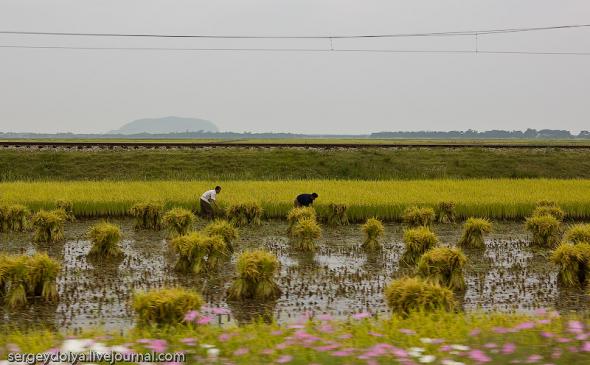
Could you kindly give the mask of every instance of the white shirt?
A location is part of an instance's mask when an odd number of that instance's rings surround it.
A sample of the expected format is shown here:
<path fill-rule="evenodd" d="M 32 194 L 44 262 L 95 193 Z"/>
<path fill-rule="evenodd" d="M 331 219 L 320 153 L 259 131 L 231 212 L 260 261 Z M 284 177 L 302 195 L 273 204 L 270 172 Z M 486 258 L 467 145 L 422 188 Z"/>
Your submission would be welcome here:
<path fill-rule="evenodd" d="M 214 201 L 216 198 L 216 191 L 214 190 L 209 190 L 202 194 L 201 199 L 207 202 Z"/>

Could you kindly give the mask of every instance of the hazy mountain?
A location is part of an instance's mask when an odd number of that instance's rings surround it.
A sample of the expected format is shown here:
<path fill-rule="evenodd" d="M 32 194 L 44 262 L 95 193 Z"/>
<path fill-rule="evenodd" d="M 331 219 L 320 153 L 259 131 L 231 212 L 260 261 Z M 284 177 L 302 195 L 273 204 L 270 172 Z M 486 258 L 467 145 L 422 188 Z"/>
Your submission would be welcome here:
<path fill-rule="evenodd" d="M 140 119 L 127 123 L 117 130 L 110 131 L 109 134 L 138 134 L 142 133 L 159 134 L 193 132 L 201 131 L 210 132 L 218 132 L 218 129 L 216 125 L 210 121 L 196 118 L 186 118 L 170 116 L 169 117 Z"/>

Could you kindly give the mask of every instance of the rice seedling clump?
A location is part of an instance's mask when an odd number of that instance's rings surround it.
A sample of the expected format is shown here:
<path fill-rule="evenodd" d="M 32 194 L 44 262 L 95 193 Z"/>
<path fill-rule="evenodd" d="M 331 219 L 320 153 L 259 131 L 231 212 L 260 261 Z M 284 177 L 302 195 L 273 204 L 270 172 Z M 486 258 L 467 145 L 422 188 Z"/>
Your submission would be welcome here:
<path fill-rule="evenodd" d="M 196 217 L 190 210 L 182 208 L 174 208 L 169 210 L 163 215 L 162 220 L 164 226 L 168 231 L 168 237 L 172 238 L 175 237 L 187 234 L 191 229 L 193 225 L 196 220 Z"/>
<path fill-rule="evenodd" d="M 426 227 L 419 227 L 405 230 L 403 237 L 405 248 L 403 259 L 407 264 L 413 264 L 427 251 L 435 247 L 438 242 L 438 238 L 431 230 Z"/>
<path fill-rule="evenodd" d="M 130 214 L 135 218 L 135 229 L 143 229 L 160 230 L 163 211 L 163 204 L 156 202 L 146 202 L 142 203 L 138 203 L 132 206 L 130 210 Z"/>
<path fill-rule="evenodd" d="M 223 258 L 227 256 L 227 251 L 226 244 L 220 236 L 208 236 L 198 232 L 192 232 L 192 233 L 174 238 L 170 243 L 179 256 L 176 265 L 176 269 L 181 272 L 188 273 L 201 273 L 207 271 L 216 269 Z"/>
<path fill-rule="evenodd" d="M 431 226 L 435 219 L 435 214 L 434 209 L 427 207 L 421 207 L 414 206 L 407 208 L 404 212 L 403 219 L 405 223 L 412 227 L 416 227 L 420 226 L 429 227 Z"/>
<path fill-rule="evenodd" d="M 123 252 L 119 244 L 122 237 L 121 230 L 117 225 L 105 222 L 101 222 L 92 226 L 88 231 L 87 236 L 93 244 L 88 255 L 99 258 L 111 258 L 123 256 Z"/>
<path fill-rule="evenodd" d="M 525 224 L 526 229 L 532 233 L 533 237 L 533 244 L 543 247 L 553 247 L 557 242 L 559 237 L 560 221 L 552 215 L 543 215 L 539 216 L 535 216 L 527 218 Z"/>
<path fill-rule="evenodd" d="M 394 313 L 402 316 L 406 316 L 413 312 L 451 311 L 455 309 L 456 303 L 452 291 L 439 285 L 427 282 L 418 278 L 411 278 L 408 277 L 394 280 L 387 285 L 384 292 L 386 302 L 389 307 Z"/>
<path fill-rule="evenodd" d="M 458 243 L 460 247 L 475 248 L 485 248 L 484 235 L 490 233 L 492 229 L 492 225 L 490 221 L 486 219 L 482 218 L 470 218 L 463 224 L 463 232 L 461 237 Z"/>
<path fill-rule="evenodd" d="M 331 203 L 328 207 L 327 219 L 327 223 L 332 226 L 348 225 L 349 223 L 347 213 L 348 207 L 344 204 L 339 204 Z"/>
<path fill-rule="evenodd" d="M 465 290 L 465 283 L 463 273 L 463 269 L 466 263 L 467 259 L 463 252 L 457 248 L 437 247 L 426 252 L 418 261 L 417 270 L 418 276 L 427 281 L 436 284 L 447 287 L 452 290 Z"/>
<path fill-rule="evenodd" d="M 132 301 L 132 306 L 138 318 L 139 325 L 177 325 L 183 323 L 186 314 L 190 311 L 200 309 L 204 302 L 200 294 L 194 291 L 181 288 L 164 288 L 162 289 L 152 290 L 144 292 L 138 292 L 134 294 Z"/>
<path fill-rule="evenodd" d="M 551 261 L 555 264 L 559 266 L 559 279 L 564 285 L 574 287 L 584 287 L 590 273 L 590 243 L 584 243 L 574 244 L 567 242 L 562 242 L 553 251 L 551 257 Z"/>
<path fill-rule="evenodd" d="M 66 221 L 73 222 L 76 220 L 73 211 L 73 204 L 71 201 L 63 200 L 58 200 L 56 203 L 56 208 L 64 211 Z"/>
<path fill-rule="evenodd" d="M 375 218 L 369 218 L 366 222 L 362 227 L 362 230 L 365 236 L 365 239 L 362 245 L 363 248 L 369 250 L 377 250 L 381 248 L 381 243 L 380 245 L 379 238 L 384 234 L 384 227 L 381 221 Z"/>
<path fill-rule="evenodd" d="M 437 203 L 435 210 L 437 222 L 445 224 L 454 223 L 456 219 L 456 215 L 455 210 L 456 204 L 451 201 L 444 201 Z"/>
<path fill-rule="evenodd" d="M 0 232 L 7 231 L 24 231 L 27 227 L 27 220 L 30 214 L 29 210 L 26 206 L 19 204 L 12 204 L 8 205 L 0 205 Z"/>
<path fill-rule="evenodd" d="M 290 236 L 292 234 L 292 230 L 296 223 L 301 219 L 307 218 L 315 220 L 317 219 L 317 215 L 315 209 L 312 207 L 295 207 L 290 210 L 287 216 L 287 219 L 289 224 L 287 232 Z"/>
<path fill-rule="evenodd" d="M 585 242 L 590 244 L 590 224 L 574 224 L 567 229 L 564 236 L 564 241 L 570 242 L 575 244 Z"/>
<path fill-rule="evenodd" d="M 228 217 L 234 226 L 240 227 L 250 225 L 260 225 L 262 220 L 263 210 L 259 204 L 255 202 L 245 203 L 237 204 L 230 206 L 227 212 Z"/>
<path fill-rule="evenodd" d="M 279 298 L 281 294 L 281 290 L 273 279 L 279 268 L 280 264 L 276 256 L 268 251 L 260 250 L 242 252 L 238 258 L 236 266 L 237 276 L 228 291 L 228 299 L 233 300 L 243 300 L 247 299 L 266 300 L 273 300 Z"/>
<path fill-rule="evenodd" d="M 217 219 L 210 223 L 204 228 L 204 232 L 210 236 L 218 236 L 222 238 L 226 245 L 229 252 L 234 252 L 233 242 L 239 238 L 239 233 L 237 228 L 233 226 L 229 221 Z"/>
<path fill-rule="evenodd" d="M 311 252 L 316 250 L 317 246 L 315 241 L 321 237 L 321 228 L 315 219 L 308 218 L 304 218 L 297 221 L 292 230 L 292 234 L 294 242 L 294 249 L 305 252 Z"/>
<path fill-rule="evenodd" d="M 36 242 L 40 242 L 51 243 L 61 241 L 64 237 L 64 229 L 65 219 L 61 210 L 57 210 L 49 211 L 41 210 L 34 214 L 31 221 L 32 225 L 35 229 L 33 240 Z"/>

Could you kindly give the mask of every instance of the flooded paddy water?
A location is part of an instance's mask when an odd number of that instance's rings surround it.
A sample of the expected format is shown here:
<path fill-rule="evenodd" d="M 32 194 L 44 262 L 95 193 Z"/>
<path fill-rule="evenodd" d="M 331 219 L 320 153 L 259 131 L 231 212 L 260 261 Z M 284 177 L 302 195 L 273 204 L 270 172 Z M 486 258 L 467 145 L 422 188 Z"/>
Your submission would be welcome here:
<path fill-rule="evenodd" d="M 359 225 L 332 228 L 324 226 L 316 255 L 294 253 L 290 248 L 286 222 L 267 221 L 258 227 L 240 228 L 240 238 L 233 244 L 237 251 L 222 266 L 219 271 L 208 275 L 186 275 L 174 271 L 175 255 L 167 244 L 164 231 L 134 231 L 132 219 L 110 220 L 122 227 L 124 259 L 107 263 L 90 262 L 86 257 L 91 245 L 85 237 L 88 228 L 100 220 L 84 220 L 66 225 L 65 241 L 55 244 L 33 244 L 30 232 L 0 234 L 0 252 L 17 254 L 43 251 L 62 262 L 62 270 L 58 280 L 59 301 L 55 304 L 34 303 L 25 309 L 17 310 L 0 309 L 0 322 L 23 328 L 34 326 L 73 330 L 99 326 L 109 329 L 124 329 L 134 325 L 132 309 L 129 304 L 131 293 L 135 290 L 177 285 L 193 288 L 201 292 L 209 307 L 228 308 L 231 314 L 220 314 L 215 319 L 215 323 L 242 322 L 261 315 L 282 322 L 294 321 L 305 313 L 324 314 L 342 317 L 365 311 L 380 315 L 388 313 L 382 294 L 385 285 L 393 278 L 412 273 L 411 269 L 399 262 L 403 252 L 402 234 L 404 227 L 400 224 L 386 224 L 382 252 L 368 254 L 359 248 L 363 238 Z M 521 223 L 495 222 L 493 232 L 486 238 L 486 250 L 464 250 L 469 260 L 464 272 L 467 285 L 466 291 L 456 296 L 465 311 L 489 310 L 527 312 L 540 308 L 554 308 L 560 311 L 589 311 L 590 299 L 582 290 L 562 288 L 557 279 L 557 268 L 548 261 L 550 251 L 530 247 L 529 237 Z M 238 253 L 244 249 L 263 247 L 277 254 L 282 264 L 277 281 L 284 294 L 275 303 L 226 303 L 225 293 L 235 274 L 235 263 Z M 454 245 L 459 239 L 462 225 L 435 225 L 433 229 L 439 237 L 442 245 Z M 200 222 L 196 228 L 201 228 L 205 222 Z"/>

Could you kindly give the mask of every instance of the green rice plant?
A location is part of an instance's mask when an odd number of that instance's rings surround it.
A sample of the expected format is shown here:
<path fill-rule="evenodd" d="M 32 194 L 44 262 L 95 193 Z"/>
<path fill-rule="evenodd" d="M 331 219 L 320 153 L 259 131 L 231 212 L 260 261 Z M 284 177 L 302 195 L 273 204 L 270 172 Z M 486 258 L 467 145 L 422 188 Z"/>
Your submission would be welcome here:
<path fill-rule="evenodd" d="M 405 250 L 403 258 L 404 261 L 409 264 L 413 264 L 427 251 L 435 247 L 438 243 L 438 238 L 428 227 L 420 227 L 404 230 L 403 239 L 405 246 Z"/>
<path fill-rule="evenodd" d="M 414 312 L 453 311 L 456 305 L 453 293 L 450 289 L 443 287 L 439 285 L 430 283 L 418 278 L 405 277 L 400 279 L 394 280 L 387 285 L 384 291 L 385 299 L 386 303 L 394 313 L 405 317 Z"/>
<path fill-rule="evenodd" d="M 292 230 L 292 234 L 294 241 L 294 249 L 305 252 L 312 252 L 316 250 L 317 246 L 315 240 L 320 239 L 322 231 L 320 227 L 316 220 L 309 218 L 304 218 L 297 221 Z"/>
<path fill-rule="evenodd" d="M 138 203 L 132 206 L 129 212 L 135 219 L 135 229 L 143 229 L 160 230 L 163 211 L 163 205 L 158 202 L 145 202 L 143 203 Z"/>
<path fill-rule="evenodd" d="M 134 293 L 132 301 L 132 306 L 138 318 L 138 325 L 146 325 L 169 326 L 182 324 L 187 313 L 193 310 L 198 311 L 204 302 L 200 294 L 191 290 L 180 288 L 164 288 Z"/>
<path fill-rule="evenodd" d="M 49 302 L 56 302 L 58 295 L 56 281 L 61 269 L 60 263 L 56 260 L 51 258 L 45 253 L 37 253 L 28 259 L 29 263 L 29 271 L 27 279 L 27 285 L 30 295 L 40 297 Z"/>
<path fill-rule="evenodd" d="M 222 238 L 225 243 L 227 248 L 229 252 L 234 253 L 233 242 L 239 238 L 239 234 L 238 229 L 226 220 L 217 219 L 207 225 L 204 229 L 205 233 L 210 236 L 218 236 Z"/>
<path fill-rule="evenodd" d="M 261 250 L 256 250 L 252 251 L 245 251 L 239 255 L 236 265 L 237 277 L 228 290 L 228 300 L 244 300 L 248 299 L 265 300 L 274 300 L 279 298 L 281 294 L 281 290 L 273 279 L 280 266 L 279 261 L 275 255 L 267 251 Z"/>
<path fill-rule="evenodd" d="M 26 206 L 19 204 L 8 204 L 0 206 L 0 232 L 7 231 L 24 231 L 27 227 L 27 221 L 30 214 L 29 210 Z"/>
<path fill-rule="evenodd" d="M 420 257 L 417 267 L 417 275 L 426 281 L 446 287 L 452 290 L 457 290 L 461 291 L 465 289 L 465 283 L 463 273 L 463 269 L 467 261 L 467 259 L 463 252 L 457 248 L 437 247 L 428 251 Z"/>
<path fill-rule="evenodd" d="M 458 245 L 462 247 L 473 248 L 485 248 L 484 238 L 484 234 L 490 233 L 492 229 L 492 224 L 488 219 L 482 218 L 470 218 L 463 224 L 463 232 L 461 237 L 458 243 Z"/>
<path fill-rule="evenodd" d="M 289 224 L 287 232 L 291 236 L 293 228 L 297 222 L 301 219 L 305 218 L 309 218 L 315 220 L 317 219 L 317 215 L 315 209 L 312 207 L 295 207 L 290 210 L 287 216 L 287 220 Z"/>
<path fill-rule="evenodd" d="M 163 215 L 162 220 L 164 226 L 168 231 L 168 237 L 171 238 L 187 234 L 189 232 L 197 218 L 190 210 L 182 208 L 174 208 L 169 210 Z"/>
<path fill-rule="evenodd" d="M 198 232 L 193 232 L 186 235 L 177 237 L 171 240 L 171 245 L 179 255 L 176 265 L 176 269 L 181 272 L 198 274 L 207 271 L 213 270 L 217 268 L 222 258 L 227 256 L 227 248 L 225 243 L 220 236 L 208 236 Z"/>
<path fill-rule="evenodd" d="M 31 221 L 35 231 L 33 241 L 38 242 L 52 243 L 60 241 L 64 238 L 64 222 L 65 220 L 61 211 L 57 210 L 49 211 L 41 210 L 34 214 Z"/>
<path fill-rule="evenodd" d="M 329 225 L 334 226 L 348 225 L 349 223 L 347 212 L 348 208 L 347 205 L 343 204 L 330 203 L 328 207 L 327 217 L 327 221 Z"/>
<path fill-rule="evenodd" d="M 551 261 L 555 264 L 559 266 L 559 277 L 561 282 L 567 286 L 576 286 L 581 287 L 585 284 L 587 279 L 590 274 L 590 244 L 586 243 L 573 244 L 568 242 L 561 242 L 552 252 L 551 257 Z"/>
<path fill-rule="evenodd" d="M 455 210 L 456 204 L 451 201 L 442 201 L 438 202 L 435 208 L 435 212 L 437 220 L 440 223 L 447 224 L 454 223 L 456 219 L 456 214 Z"/>
<path fill-rule="evenodd" d="M 227 211 L 227 215 L 231 223 L 238 227 L 249 225 L 260 225 L 263 213 L 263 209 L 258 203 L 254 202 L 250 202 L 246 203 L 235 204 L 230 206 Z"/>
<path fill-rule="evenodd" d="M 553 200 L 543 199 L 541 199 L 536 202 L 536 206 L 539 207 L 548 207 L 557 206 L 557 203 Z"/>
<path fill-rule="evenodd" d="M 564 235 L 564 241 L 573 243 L 575 244 L 585 242 L 590 244 L 590 224 L 574 224 L 567 229 Z"/>
<path fill-rule="evenodd" d="M 543 247 L 553 247 L 557 242 L 559 235 L 560 226 L 561 222 L 552 215 L 542 215 L 540 216 L 533 216 L 526 219 L 525 226 L 533 235 L 533 244 Z"/>
<path fill-rule="evenodd" d="M 114 258 L 123 256 L 123 252 L 119 244 L 121 240 L 122 236 L 121 230 L 119 226 L 106 222 L 101 222 L 92 226 L 87 233 L 87 236 L 93 244 L 88 255 L 94 257 L 102 259 L 103 258 Z"/>
<path fill-rule="evenodd" d="M 366 222 L 362 227 L 362 230 L 365 236 L 365 239 L 362 245 L 363 248 L 369 250 L 376 250 L 381 249 L 381 245 L 378 239 L 383 235 L 384 231 L 384 227 L 381 221 L 375 218 L 369 218 Z"/>
<path fill-rule="evenodd" d="M 537 206 L 534 210 L 532 216 L 543 216 L 548 215 L 552 216 L 558 220 L 562 222 L 565 216 L 565 212 L 559 207 L 555 205 L 544 205 L 542 206 Z"/>
<path fill-rule="evenodd" d="M 56 208 L 64 211 L 66 219 L 66 221 L 73 222 L 76 220 L 75 216 L 73 212 L 73 204 L 71 201 L 65 200 L 58 200 L 56 203 Z"/>
<path fill-rule="evenodd" d="M 416 227 L 420 226 L 429 227 L 431 226 L 435 219 L 435 214 L 434 209 L 427 207 L 421 207 L 414 206 L 407 208 L 404 212 L 403 219 L 405 223 L 412 227 Z"/>

